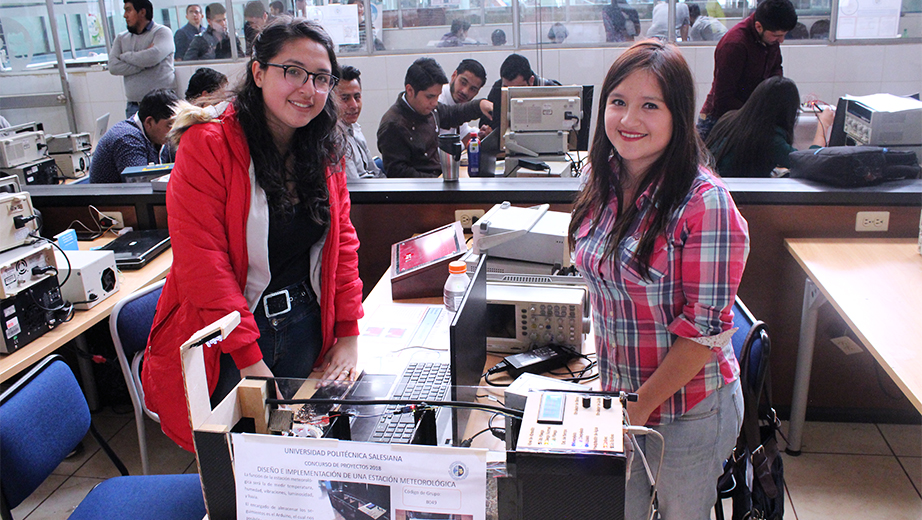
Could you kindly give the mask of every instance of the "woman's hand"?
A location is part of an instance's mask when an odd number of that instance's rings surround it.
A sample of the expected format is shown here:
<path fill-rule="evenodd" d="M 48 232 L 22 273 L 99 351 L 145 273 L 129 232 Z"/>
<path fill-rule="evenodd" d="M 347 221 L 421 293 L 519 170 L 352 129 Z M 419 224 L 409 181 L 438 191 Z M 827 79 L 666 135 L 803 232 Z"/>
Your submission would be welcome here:
<path fill-rule="evenodd" d="M 323 373 L 321 379 L 342 381 L 347 380 L 354 380 L 356 376 L 355 370 L 358 354 L 357 336 L 340 337 L 326 355 L 322 367 Z"/>
<path fill-rule="evenodd" d="M 274 376 L 271 370 L 266 364 L 264 360 L 260 359 L 259 361 L 248 367 L 240 369 L 241 379 L 249 376 L 274 378 Z"/>
<path fill-rule="evenodd" d="M 648 407 L 645 407 L 639 400 L 635 402 L 627 402 L 627 410 L 631 425 L 638 426 L 644 426 L 653 410 Z"/>
<path fill-rule="evenodd" d="M 827 146 L 828 139 L 835 116 L 835 111 L 832 107 L 828 107 L 822 112 L 815 113 L 819 123 L 816 128 L 814 139 L 811 145 L 822 147 Z"/>
<path fill-rule="evenodd" d="M 249 376 L 259 377 L 274 378 L 274 374 L 262 358 L 259 361 L 251 365 L 240 370 L 241 379 L 245 378 Z M 278 399 L 284 398 L 277 383 L 275 384 L 276 396 Z"/>

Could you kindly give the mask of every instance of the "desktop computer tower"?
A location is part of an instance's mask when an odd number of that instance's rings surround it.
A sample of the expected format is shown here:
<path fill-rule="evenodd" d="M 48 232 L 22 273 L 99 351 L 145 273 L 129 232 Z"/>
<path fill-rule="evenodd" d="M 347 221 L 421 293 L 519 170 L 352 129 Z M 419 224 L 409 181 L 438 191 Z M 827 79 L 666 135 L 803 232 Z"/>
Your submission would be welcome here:
<path fill-rule="evenodd" d="M 558 520 L 564 518 L 603 518 L 607 520 L 624 520 L 625 460 L 624 455 L 607 455 L 580 453 L 537 453 L 520 451 L 507 453 L 510 476 L 497 479 L 498 507 L 499 518 L 506 520 Z"/>

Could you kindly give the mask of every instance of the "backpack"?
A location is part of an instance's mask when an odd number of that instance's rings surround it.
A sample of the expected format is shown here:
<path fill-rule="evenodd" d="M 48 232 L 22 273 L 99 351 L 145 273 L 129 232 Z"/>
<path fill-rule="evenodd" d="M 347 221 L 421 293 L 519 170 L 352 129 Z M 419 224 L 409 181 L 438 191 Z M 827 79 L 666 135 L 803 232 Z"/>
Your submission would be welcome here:
<path fill-rule="evenodd" d="M 766 364 L 764 381 L 760 389 L 754 392 L 747 369 L 741 370 L 740 376 L 745 406 L 742 428 L 732 455 L 725 464 L 724 472 L 718 479 L 719 498 L 733 498 L 732 520 L 774 520 L 783 518 L 784 506 L 784 489 L 783 464 L 778 447 L 777 435 L 781 423 L 772 407 L 770 370 Z M 741 367 L 748 367 L 751 344 L 766 327 L 764 322 L 756 321 L 745 338 Z"/>
<path fill-rule="evenodd" d="M 919 177 L 921 169 L 915 153 L 911 151 L 898 151 L 872 146 L 837 146 L 823 148 L 794 151 L 789 154 L 791 164 L 790 177 L 801 178 L 840 187 L 859 187 L 876 185 L 886 181 Z"/>

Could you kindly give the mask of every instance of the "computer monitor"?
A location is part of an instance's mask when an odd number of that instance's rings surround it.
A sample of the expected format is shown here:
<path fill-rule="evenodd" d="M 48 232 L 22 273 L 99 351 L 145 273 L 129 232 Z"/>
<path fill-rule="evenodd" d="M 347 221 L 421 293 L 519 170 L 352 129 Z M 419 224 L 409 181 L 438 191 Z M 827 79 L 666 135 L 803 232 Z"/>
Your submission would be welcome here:
<path fill-rule="evenodd" d="M 559 131 L 576 134 L 579 148 L 579 134 L 584 131 L 585 148 L 588 149 L 588 140 L 589 118 L 585 114 L 591 115 L 591 107 L 588 112 L 583 108 L 586 88 L 578 85 L 560 86 L 506 87 L 502 89 L 500 117 L 500 147 L 504 149 L 508 155 L 527 155 L 519 150 L 523 147 L 542 155 L 561 155 L 569 150 L 568 139 L 562 140 L 555 135 Z M 506 141 L 512 131 L 516 137 L 513 144 Z M 590 88 L 588 95 L 591 103 L 592 89 Z"/>
<path fill-rule="evenodd" d="M 487 255 L 481 255 L 470 283 L 450 326 L 450 352 L 451 400 L 455 401 L 476 402 L 476 389 L 479 385 L 486 361 L 487 285 L 487 272 L 486 263 Z M 463 439 L 471 410 L 452 408 L 452 438 L 455 444 L 459 444 Z"/>

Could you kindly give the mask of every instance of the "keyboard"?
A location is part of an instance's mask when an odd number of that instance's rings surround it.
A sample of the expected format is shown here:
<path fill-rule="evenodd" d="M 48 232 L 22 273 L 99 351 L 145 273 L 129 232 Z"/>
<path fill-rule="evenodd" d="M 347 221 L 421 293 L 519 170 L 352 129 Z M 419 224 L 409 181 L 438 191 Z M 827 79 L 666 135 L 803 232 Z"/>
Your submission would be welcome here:
<path fill-rule="evenodd" d="M 406 367 L 389 399 L 398 400 L 404 399 L 409 400 L 436 401 L 442 400 L 446 397 L 450 384 L 450 363 L 411 363 Z M 379 420 L 370 439 L 371 442 L 405 444 L 411 442 L 415 421 L 413 413 L 393 414 L 400 407 L 395 405 L 388 405 L 383 416 Z"/>

